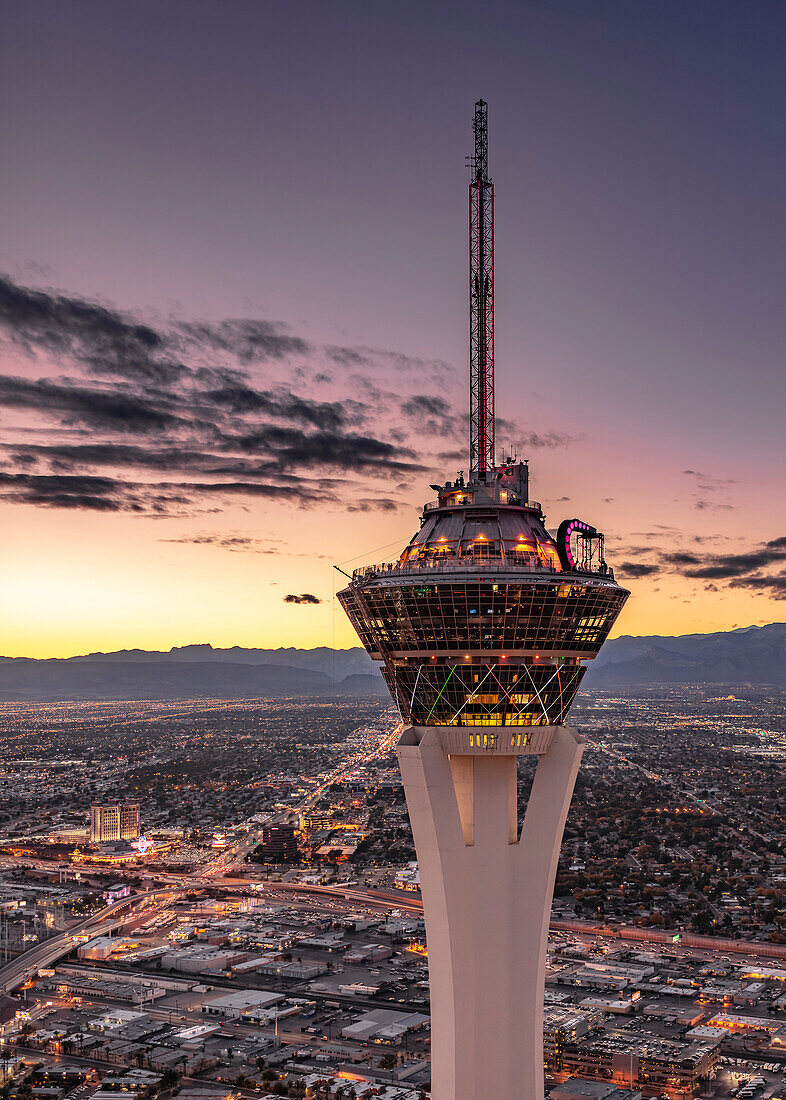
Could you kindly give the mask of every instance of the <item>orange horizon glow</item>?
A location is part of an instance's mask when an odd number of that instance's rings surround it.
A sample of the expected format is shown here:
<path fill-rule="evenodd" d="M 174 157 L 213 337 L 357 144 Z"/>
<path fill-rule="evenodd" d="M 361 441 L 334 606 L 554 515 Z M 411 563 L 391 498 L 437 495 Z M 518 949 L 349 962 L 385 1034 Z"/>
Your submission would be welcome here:
<path fill-rule="evenodd" d="M 163 651 L 194 644 L 209 644 L 216 648 L 353 648 L 360 645 L 334 595 L 347 581 L 328 560 L 283 551 L 279 554 L 232 553 L 217 547 L 163 542 L 162 523 L 123 516 L 59 515 L 26 507 L 4 507 L 1 512 L 7 533 L 0 572 L 1 655 L 11 657 L 56 658 L 133 649 Z M 611 636 L 666 636 L 721 631 L 783 620 L 776 601 L 732 587 L 703 596 L 697 585 L 676 574 L 625 583 L 633 592 Z M 334 523 L 336 537 L 323 548 L 339 561 L 386 538 L 394 545 L 406 543 L 417 521 L 414 507 L 409 518 L 386 518 L 383 530 L 377 517 L 353 516 L 351 524 Z M 287 530 L 292 547 L 307 545 L 301 536 L 313 523 L 313 513 L 282 513 L 255 518 L 267 530 Z M 313 592 L 322 602 L 313 606 L 284 603 L 286 593 Z M 374 561 L 398 556 L 391 550 L 385 555 L 370 553 L 363 560 Z M 230 517 L 230 523 L 251 521 L 245 515 Z"/>

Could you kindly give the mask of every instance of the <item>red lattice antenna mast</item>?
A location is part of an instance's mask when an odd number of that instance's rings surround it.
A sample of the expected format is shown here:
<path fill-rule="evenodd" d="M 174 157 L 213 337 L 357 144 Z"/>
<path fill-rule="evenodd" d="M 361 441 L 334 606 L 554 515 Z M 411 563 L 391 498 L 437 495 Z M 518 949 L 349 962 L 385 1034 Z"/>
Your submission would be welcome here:
<path fill-rule="evenodd" d="M 494 464 L 494 338 L 493 295 L 493 185 L 488 176 L 488 149 L 487 104 L 480 99 L 476 102 L 473 126 L 475 142 L 474 155 L 471 159 L 473 173 L 469 188 L 469 236 L 470 316 L 470 469 L 483 479 Z"/>

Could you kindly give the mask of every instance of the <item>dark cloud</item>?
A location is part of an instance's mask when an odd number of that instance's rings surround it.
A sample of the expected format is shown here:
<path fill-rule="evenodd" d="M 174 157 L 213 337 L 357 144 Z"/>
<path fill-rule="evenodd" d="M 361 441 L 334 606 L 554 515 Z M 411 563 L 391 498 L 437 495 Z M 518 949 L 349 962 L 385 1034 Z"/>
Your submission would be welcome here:
<path fill-rule="evenodd" d="M 303 593 L 299 595 L 289 594 L 283 597 L 284 602 L 291 604 L 305 604 L 312 605 L 321 604 L 322 600 L 310 593 Z"/>
<path fill-rule="evenodd" d="M 696 495 L 694 501 L 695 509 L 702 511 L 710 510 L 717 511 L 734 511 L 734 505 L 727 503 L 720 503 L 715 496 L 719 491 L 729 490 L 733 486 L 740 483 L 733 478 L 720 478 L 713 475 L 709 475 L 690 469 L 685 469 L 683 474 L 694 479 L 694 491 Z"/>
<path fill-rule="evenodd" d="M 245 480 L 275 480 L 284 491 L 314 484 L 307 479 L 283 471 L 278 463 L 259 459 L 227 457 L 206 451 L 175 447 L 157 447 L 117 443 L 93 444 L 57 444 L 29 444 L 16 447 L 15 461 L 27 464 L 41 459 L 63 469 L 91 467 L 132 467 L 153 472 L 187 473 L 192 477 L 203 477 L 207 476 Z M 325 490 L 331 487 L 327 479 L 319 478 L 318 487 Z"/>
<path fill-rule="evenodd" d="M 625 576 L 636 579 L 657 574 L 661 571 L 659 565 L 637 562 L 622 562 L 615 566 L 615 570 Z"/>
<path fill-rule="evenodd" d="M 786 572 L 774 576 L 760 575 L 734 578 L 729 583 L 730 587 L 745 588 L 763 593 L 777 599 L 786 599 Z"/>
<path fill-rule="evenodd" d="M 236 482 L 183 482 L 176 485 L 164 483 L 164 488 L 179 489 L 186 493 L 201 496 L 207 494 L 230 495 L 244 495 L 274 500 L 288 500 L 294 505 L 311 505 L 319 503 L 336 503 L 338 498 L 333 494 L 311 487 L 305 482 L 296 486 L 271 483 Z"/>
<path fill-rule="evenodd" d="M 287 557 L 303 557 L 312 560 L 316 559 L 329 560 L 329 554 L 316 554 L 310 549 L 306 551 L 297 551 L 286 545 L 281 539 L 262 539 L 252 536 L 233 534 L 206 533 L 202 534 L 185 535 L 177 538 L 162 538 L 157 541 L 165 544 L 205 546 L 232 552 L 242 552 L 266 556 L 280 556 L 285 553 Z"/>
<path fill-rule="evenodd" d="M 138 511 L 141 507 L 138 502 L 128 497 L 114 479 L 79 475 L 39 475 L 22 473 L 12 474 L 0 472 L 0 491 L 5 499 L 10 499 L 19 503 L 33 504 L 48 507 L 79 509 L 106 512 L 128 510 Z"/>
<path fill-rule="evenodd" d="M 93 374 L 118 376 L 170 383 L 183 374 L 186 368 L 171 353 L 167 339 L 154 329 L 107 307 L 75 297 L 20 286 L 0 275 L 0 326 L 13 341 L 29 353 L 39 349 L 60 356 L 67 355 L 80 362 Z"/>
<path fill-rule="evenodd" d="M 435 359 L 427 359 L 416 356 L 411 356 L 398 351 L 366 346 L 362 346 L 350 349 L 340 349 L 345 353 L 350 352 L 362 357 L 365 364 L 370 364 L 375 362 L 383 364 L 387 369 L 387 373 L 394 372 L 417 372 L 419 376 L 423 377 L 427 375 L 442 377 L 453 374 L 453 368 L 446 361 Z M 345 362 L 339 358 L 335 362 Z"/>
<path fill-rule="evenodd" d="M 138 467 L 158 471 L 172 471 L 187 468 L 204 470 L 204 467 L 222 460 L 211 454 L 199 451 L 174 447 L 160 449 L 133 444 L 115 443 L 89 443 L 79 444 L 57 443 L 53 444 L 26 444 L 18 459 L 46 460 L 50 462 L 85 467 L 105 466 L 118 467 Z"/>
<path fill-rule="evenodd" d="M 678 551 L 661 554 L 661 560 L 665 563 L 676 566 L 695 566 L 700 564 L 704 559 L 698 555 L 692 552 L 682 551 Z"/>
<path fill-rule="evenodd" d="M 452 415 L 449 404 L 441 397 L 421 394 L 412 397 L 401 403 L 400 408 L 402 415 L 413 422 L 418 433 L 430 438 L 436 436 L 457 438 L 463 430 L 463 420 Z"/>
<path fill-rule="evenodd" d="M 198 514 L 234 497 L 292 501 L 292 505 L 343 504 L 351 511 L 393 511 L 400 506 L 390 493 L 409 492 L 415 476 L 429 472 L 437 437 L 449 448 L 463 433 L 463 421 L 436 390 L 452 369 L 446 363 L 373 347 L 317 346 L 275 321 L 250 319 L 151 323 L 103 304 L 46 289 L 31 289 L 0 276 L 0 334 L 28 353 L 46 355 L 61 366 L 60 378 L 0 377 L 0 407 L 25 413 L 40 430 L 26 424 L 2 445 L 11 479 L 0 483 L 0 496 L 7 500 L 58 507 L 164 515 Z M 360 497 L 348 475 L 392 475 L 380 496 Z M 335 377 L 354 393 L 351 399 L 318 400 L 313 396 L 316 381 L 333 386 Z M 530 447 L 561 445 L 569 437 L 534 433 L 522 436 Z M 444 451 L 436 461 L 463 462 L 464 450 Z M 313 359 L 334 364 L 330 374 L 320 373 Z M 313 358 L 303 366 L 290 361 L 297 355 Z M 256 366 L 268 363 L 262 383 Z"/>
<path fill-rule="evenodd" d="M 138 499 L 128 491 L 113 496 L 56 492 L 42 483 L 40 490 L 4 486 L 5 499 L 38 500 L 45 505 L 103 508 L 146 510 L 152 494 L 160 491 L 154 507 L 161 508 L 175 483 L 189 501 L 206 494 L 283 498 L 296 488 L 296 503 L 340 502 L 342 485 L 324 485 L 324 475 L 363 471 L 402 475 L 424 471 L 405 434 L 383 419 L 385 402 L 390 406 L 393 394 L 371 408 L 357 400 L 319 401 L 288 386 L 258 387 L 238 365 L 320 351 L 276 322 L 245 320 L 175 324 L 161 330 L 112 309 L 71 296 L 18 286 L 4 278 L 0 282 L 0 330 L 22 347 L 77 362 L 90 374 L 104 374 L 107 380 L 0 377 L 0 406 L 38 413 L 71 434 L 71 438 L 50 443 L 18 441 L 5 447 L 13 466 L 19 473 L 35 465 L 47 474 L 84 474 L 103 469 L 175 474 L 178 482 L 138 488 Z M 330 348 L 332 360 L 356 367 L 376 358 L 396 356 L 376 349 Z M 206 354 L 230 357 L 235 367 L 203 360 Z M 174 353 L 196 356 L 196 363 L 186 367 Z M 313 372 L 300 371 L 306 383 Z"/>
<path fill-rule="evenodd" d="M 287 333 L 283 324 L 265 320 L 243 319 L 227 319 L 216 324 L 204 323 L 185 323 L 178 326 L 189 341 L 210 350 L 223 352 L 243 363 L 282 359 L 294 354 L 303 355 L 312 350 L 311 345 L 302 338 Z"/>
<path fill-rule="evenodd" d="M 437 396 L 415 395 L 402 404 L 401 409 L 404 414 L 410 416 L 418 416 L 425 415 L 435 417 L 447 417 L 450 412 L 450 407 L 444 399 Z"/>
<path fill-rule="evenodd" d="M 46 379 L 34 380 L 10 376 L 0 376 L 0 406 L 31 409 L 52 415 L 65 425 L 77 423 L 110 431 L 145 434 L 171 428 L 183 423 L 179 417 L 149 399 L 117 389 L 93 388 L 50 381 Z"/>
<path fill-rule="evenodd" d="M 415 460 L 414 452 L 407 448 L 397 447 L 371 436 L 323 431 L 307 433 L 300 429 L 267 425 L 227 441 L 230 446 L 248 452 L 270 454 L 282 468 L 304 468 L 316 466 L 345 470 L 416 471 L 424 468 L 404 459 Z"/>
<path fill-rule="evenodd" d="M 28 468 L 37 464 L 39 460 L 36 455 L 28 452 L 16 451 L 9 456 L 15 466 L 23 468 Z"/>
<path fill-rule="evenodd" d="M 257 391 L 243 381 L 227 378 L 220 387 L 205 391 L 202 398 L 236 413 L 262 413 L 272 417 L 295 421 L 324 429 L 338 429 L 348 422 L 348 406 L 335 402 L 318 402 L 302 398 L 290 392 L 282 391 Z M 353 405 L 356 415 L 360 410 Z"/>
<path fill-rule="evenodd" d="M 716 582 L 727 582 L 728 586 L 763 592 L 775 598 L 786 598 L 786 537 L 777 537 L 748 552 L 733 554 L 710 553 L 702 555 L 692 551 L 661 552 L 652 554 L 649 561 L 623 562 L 618 567 L 620 573 L 633 577 L 642 577 L 662 573 L 678 574 L 687 579 L 707 582 L 704 587 L 709 591 L 719 591 Z M 627 555 L 646 554 L 648 549 L 632 547 L 626 550 Z M 765 572 L 775 568 L 776 572 Z"/>
<path fill-rule="evenodd" d="M 392 512 L 397 510 L 399 505 L 396 501 L 390 498 L 373 498 L 354 501 L 347 505 L 347 512 L 366 512 L 375 511 Z"/>
<path fill-rule="evenodd" d="M 732 555 L 714 555 L 698 566 L 687 569 L 686 574 L 691 577 L 715 580 L 736 578 L 755 573 L 764 568 L 781 563 L 786 559 L 786 540 L 778 538 L 751 552 Z"/>
<path fill-rule="evenodd" d="M 217 548 L 235 552 L 274 553 L 269 544 L 265 544 L 256 539 L 246 536 L 198 535 L 194 535 L 175 539 L 162 539 L 158 541 L 165 543 L 213 546 Z"/>
<path fill-rule="evenodd" d="M 708 489 L 712 491 L 716 488 L 739 484 L 738 480 L 731 478 L 720 478 L 714 475 L 710 475 L 689 469 L 685 469 L 682 474 L 699 479 L 703 482 L 702 488 Z"/>
<path fill-rule="evenodd" d="M 308 507 L 320 503 L 339 503 L 339 498 L 335 494 L 307 483 L 292 485 L 244 481 L 218 482 L 172 481 L 151 483 L 126 481 L 117 478 L 99 477 L 82 474 L 37 474 L 0 472 L 0 498 L 11 502 L 37 505 L 49 508 L 64 508 L 157 515 L 172 513 L 181 515 L 204 509 L 194 507 L 201 499 L 211 496 L 243 496 L 273 500 L 289 500 L 295 506 Z"/>
<path fill-rule="evenodd" d="M 344 367 L 358 367 L 370 365 L 372 361 L 368 355 L 355 348 L 335 346 L 326 346 L 324 349 L 326 356 L 333 362 Z"/>
<path fill-rule="evenodd" d="M 553 432 L 542 433 L 530 432 L 516 435 L 514 449 L 517 454 L 529 449 L 564 447 L 571 445 L 576 442 L 577 437 L 565 433 Z"/>

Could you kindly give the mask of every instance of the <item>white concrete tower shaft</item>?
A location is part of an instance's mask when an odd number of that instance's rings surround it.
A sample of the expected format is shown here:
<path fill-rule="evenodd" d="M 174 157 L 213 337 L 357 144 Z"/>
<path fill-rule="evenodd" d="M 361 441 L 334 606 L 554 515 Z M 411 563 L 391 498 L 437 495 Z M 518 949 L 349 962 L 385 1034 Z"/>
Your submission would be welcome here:
<path fill-rule="evenodd" d="M 410 726 L 403 731 L 397 750 L 420 869 L 428 950 L 432 1025 L 431 1056 L 433 1100 L 543 1100 L 543 1001 L 549 917 L 561 840 L 584 744 L 575 730 L 560 725 L 532 728 L 529 737 L 510 735 L 510 728 L 470 730 L 430 726 Z M 517 827 L 517 754 L 538 754 L 538 763 L 520 834 Z"/>

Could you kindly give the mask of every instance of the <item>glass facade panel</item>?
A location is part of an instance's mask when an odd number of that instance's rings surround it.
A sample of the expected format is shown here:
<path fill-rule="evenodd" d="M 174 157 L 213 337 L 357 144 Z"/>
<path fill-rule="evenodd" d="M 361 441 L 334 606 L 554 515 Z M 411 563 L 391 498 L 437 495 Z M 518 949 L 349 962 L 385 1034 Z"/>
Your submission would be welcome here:
<path fill-rule="evenodd" d="M 338 597 L 368 653 L 383 664 L 383 674 L 405 720 L 420 725 L 509 726 L 518 727 L 563 723 L 586 669 L 582 663 L 598 653 L 628 596 L 606 569 L 606 576 L 554 571 L 524 564 L 503 569 L 489 567 L 489 559 L 500 555 L 500 542 L 479 527 L 488 525 L 489 517 L 476 515 L 471 539 L 460 553 L 477 557 L 477 577 L 459 559 L 440 570 L 359 571 Z M 541 555 L 552 547 L 538 538 L 534 548 Z M 434 545 L 415 551 L 436 554 Z M 526 554 L 532 557 L 531 541 Z"/>

